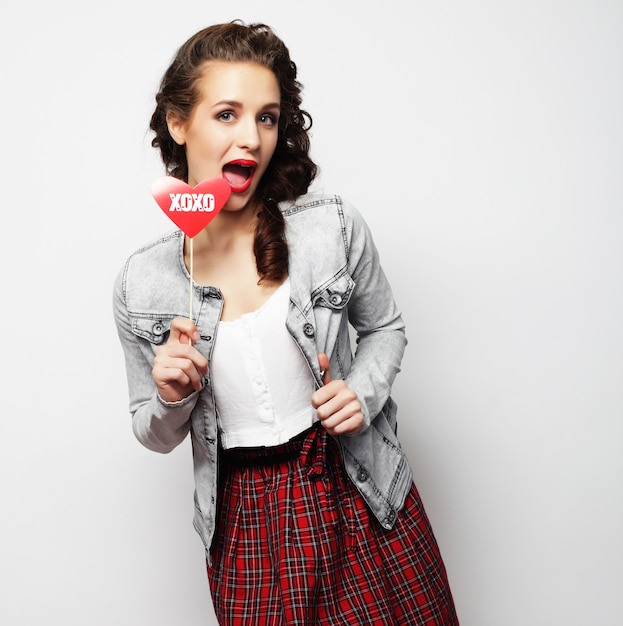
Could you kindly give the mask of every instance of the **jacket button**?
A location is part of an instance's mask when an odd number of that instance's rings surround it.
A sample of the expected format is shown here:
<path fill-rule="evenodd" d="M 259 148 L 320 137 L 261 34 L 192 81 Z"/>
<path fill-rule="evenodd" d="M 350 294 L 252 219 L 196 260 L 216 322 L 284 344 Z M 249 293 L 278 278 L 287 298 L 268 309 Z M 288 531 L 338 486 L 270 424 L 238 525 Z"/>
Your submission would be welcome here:
<path fill-rule="evenodd" d="M 156 335 L 162 335 L 164 331 L 164 327 L 162 323 L 161 322 L 157 322 L 152 326 L 152 330 L 155 336 Z"/>
<path fill-rule="evenodd" d="M 336 306 L 341 304 L 342 303 L 342 299 L 341 295 L 337 294 L 332 294 L 329 299 L 329 300 L 331 304 Z"/>
<path fill-rule="evenodd" d="M 363 468 L 359 468 L 357 475 L 357 480 L 360 482 L 364 482 L 368 479 L 368 475 L 367 471 Z"/>
<path fill-rule="evenodd" d="M 387 514 L 386 518 L 388 523 L 391 524 L 393 523 L 396 518 L 396 512 L 392 509 L 390 509 Z"/>
<path fill-rule="evenodd" d="M 304 334 L 308 337 L 313 337 L 315 333 L 313 325 L 309 323 L 305 323 L 307 324 L 304 324 L 303 329 Z"/>

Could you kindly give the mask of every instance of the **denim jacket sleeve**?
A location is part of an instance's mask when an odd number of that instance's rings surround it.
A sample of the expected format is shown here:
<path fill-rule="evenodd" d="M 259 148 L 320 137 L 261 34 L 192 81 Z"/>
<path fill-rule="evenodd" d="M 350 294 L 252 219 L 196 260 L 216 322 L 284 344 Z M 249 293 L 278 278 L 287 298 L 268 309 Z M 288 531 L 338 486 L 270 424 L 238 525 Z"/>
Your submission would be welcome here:
<path fill-rule="evenodd" d="M 366 429 L 380 412 L 389 396 L 391 387 L 398 372 L 406 344 L 404 323 L 394 300 L 390 285 L 380 264 L 379 255 L 367 223 L 355 207 L 341 197 L 321 194 L 309 195 L 283 209 L 287 224 L 286 233 L 290 253 L 291 297 L 295 307 L 313 331 L 300 333 L 301 322 L 293 318 L 289 327 L 307 357 L 311 368 L 318 378 L 317 352 L 326 352 L 330 360 L 332 378 L 343 378 L 357 395 L 362 405 Z M 355 332 L 356 346 L 353 354 L 349 324 Z"/>
<path fill-rule="evenodd" d="M 138 440 L 147 448 L 157 452 L 166 453 L 171 451 L 184 440 L 190 429 L 190 414 L 195 405 L 198 391 L 179 402 L 167 403 L 158 395 L 151 375 L 155 350 L 154 345 L 150 342 L 140 338 L 133 327 L 136 322 L 129 313 L 126 298 L 126 283 L 131 263 L 131 258 L 116 279 L 113 294 L 113 314 L 125 358 L 129 397 L 129 407 L 132 418 L 133 431 Z M 168 329 L 162 328 L 161 336 Z"/>
<path fill-rule="evenodd" d="M 399 370 L 407 342 L 403 319 L 393 297 L 391 287 L 380 263 L 379 255 L 368 226 L 354 206 L 345 203 L 345 217 L 346 239 L 349 243 L 348 257 L 348 271 L 355 284 L 348 306 L 349 320 L 356 332 L 356 351 L 346 382 L 356 393 L 364 408 L 365 428 L 369 427 L 371 420 L 380 414 L 390 395 L 392 385 Z"/>
<path fill-rule="evenodd" d="M 348 270 L 355 284 L 348 306 L 349 320 L 356 331 L 357 346 L 350 370 L 345 378 L 348 384 L 356 393 L 364 408 L 365 426 L 357 435 L 339 437 L 347 472 L 383 526 L 389 529 L 394 525 L 412 482 L 412 473 L 396 434 L 396 405 L 390 395 L 392 385 L 400 368 L 407 342 L 404 323 L 393 297 L 392 290 L 380 264 L 379 255 L 367 225 L 355 208 L 345 205 L 348 252 Z"/>
<path fill-rule="evenodd" d="M 393 297 L 392 290 L 380 264 L 379 254 L 368 226 L 355 207 L 340 197 L 320 195 L 306 197 L 285 209 L 292 284 L 293 315 L 290 327 L 318 380 L 317 352 L 326 352 L 330 360 L 332 378 L 343 378 L 361 402 L 365 423 L 359 434 L 338 436 L 347 472 L 383 526 L 392 528 L 412 481 L 412 475 L 405 455 L 396 436 L 396 406 L 389 393 L 398 372 L 407 342 L 404 323 Z M 349 324 L 354 330 L 356 345 L 353 354 Z"/>

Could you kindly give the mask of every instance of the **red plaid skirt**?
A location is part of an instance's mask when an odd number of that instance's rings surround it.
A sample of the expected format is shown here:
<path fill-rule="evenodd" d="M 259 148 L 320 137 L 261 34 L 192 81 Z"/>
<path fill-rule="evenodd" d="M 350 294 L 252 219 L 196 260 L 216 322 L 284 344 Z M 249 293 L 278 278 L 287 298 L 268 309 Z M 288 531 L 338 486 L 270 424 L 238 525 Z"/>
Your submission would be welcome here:
<path fill-rule="evenodd" d="M 338 446 L 322 427 L 315 427 L 300 439 L 277 447 L 224 452 L 222 480 L 219 497 L 217 526 L 208 575 L 214 608 L 220 624 L 242 626 L 348 625 L 459 626 L 440 551 L 415 486 L 411 490 L 392 530 L 382 528 L 345 472 Z"/>

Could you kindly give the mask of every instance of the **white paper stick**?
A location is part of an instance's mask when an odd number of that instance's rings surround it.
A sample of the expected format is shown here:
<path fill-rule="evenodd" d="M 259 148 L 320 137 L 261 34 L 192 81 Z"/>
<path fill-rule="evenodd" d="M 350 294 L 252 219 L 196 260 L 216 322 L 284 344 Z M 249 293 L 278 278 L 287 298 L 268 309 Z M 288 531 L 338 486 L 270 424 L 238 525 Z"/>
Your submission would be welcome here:
<path fill-rule="evenodd" d="M 189 291 L 189 318 L 192 322 L 193 316 L 193 253 L 193 240 L 192 236 L 189 240 L 189 268 L 190 272 Z M 189 339 L 189 343 L 192 344 L 192 339 Z"/>

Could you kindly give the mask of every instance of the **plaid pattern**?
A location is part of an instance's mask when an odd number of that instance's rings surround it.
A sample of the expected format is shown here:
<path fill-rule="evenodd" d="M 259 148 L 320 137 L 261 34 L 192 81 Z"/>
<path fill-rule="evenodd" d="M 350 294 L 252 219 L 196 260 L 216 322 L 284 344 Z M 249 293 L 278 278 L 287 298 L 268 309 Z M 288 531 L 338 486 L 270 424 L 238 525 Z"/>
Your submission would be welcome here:
<path fill-rule="evenodd" d="M 345 473 L 337 445 L 323 428 L 314 428 L 300 441 L 269 449 L 245 451 L 236 459 L 227 460 L 220 495 L 217 529 L 208 574 L 214 607 L 220 624 L 242 626 L 348 625 L 459 626 L 441 555 L 415 486 L 411 489 L 394 529 L 385 531 L 378 523 Z M 263 457 L 277 451 L 286 457 L 271 466 Z M 298 458 L 288 459 L 288 453 L 293 449 L 301 449 Z M 252 467 L 249 457 L 257 457 L 257 467 Z"/>

